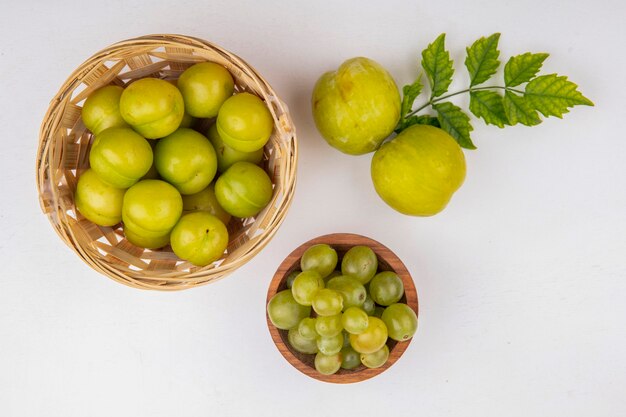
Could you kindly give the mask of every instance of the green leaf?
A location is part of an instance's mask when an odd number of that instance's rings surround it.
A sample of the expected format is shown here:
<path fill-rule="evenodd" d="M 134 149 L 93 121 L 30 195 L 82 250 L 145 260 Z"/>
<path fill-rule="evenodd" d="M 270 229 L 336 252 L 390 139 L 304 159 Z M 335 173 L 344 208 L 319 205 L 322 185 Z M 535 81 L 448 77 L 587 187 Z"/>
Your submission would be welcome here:
<path fill-rule="evenodd" d="M 476 149 L 476 146 L 471 142 L 470 133 L 473 129 L 470 123 L 469 117 L 457 106 L 449 102 L 441 102 L 433 105 L 433 109 L 438 113 L 438 118 L 441 128 L 447 132 L 458 142 L 461 147 L 468 149 Z"/>
<path fill-rule="evenodd" d="M 428 77 L 432 91 L 432 97 L 436 97 L 441 95 L 447 91 L 452 80 L 452 76 L 454 72 L 452 59 L 450 60 L 449 52 L 445 50 L 445 33 L 443 33 L 422 52 L 422 65 Z"/>
<path fill-rule="evenodd" d="M 423 86 L 421 82 L 421 73 L 416 79 L 413 84 L 403 86 L 403 98 L 401 108 L 401 120 L 403 120 L 407 113 L 409 113 L 412 108 L 414 102 L 417 97 L 420 93 Z"/>
<path fill-rule="evenodd" d="M 511 87 L 516 86 L 529 81 L 538 73 L 541 68 L 543 63 L 550 54 L 544 53 L 538 53 L 534 54 L 530 53 L 526 53 L 511 57 L 504 67 L 504 75 L 505 85 Z"/>
<path fill-rule="evenodd" d="M 476 117 L 483 118 L 486 124 L 492 124 L 502 128 L 509 123 L 503 104 L 502 96 L 493 91 L 481 90 L 479 91 L 474 91 L 470 93 L 470 102 L 469 106 L 470 110 Z"/>
<path fill-rule="evenodd" d="M 503 100 L 504 109 L 510 124 L 513 125 L 520 123 L 527 126 L 533 126 L 541 123 L 541 119 L 537 113 L 527 102 L 525 98 L 507 90 Z"/>
<path fill-rule="evenodd" d="M 568 108 L 578 105 L 586 105 L 593 106 L 592 102 L 581 94 L 577 89 L 577 85 L 567 80 L 567 76 L 559 76 L 555 74 L 540 76 L 532 80 L 526 85 L 525 92 L 525 97 L 532 108 L 538 111 L 546 117 L 553 116 L 561 118 L 563 114 L 569 112 Z"/>
<path fill-rule="evenodd" d="M 482 37 L 473 43 L 471 47 L 467 48 L 467 55 L 465 63 L 470 75 L 470 87 L 480 84 L 488 80 L 491 76 L 495 74 L 500 63 L 498 59 L 499 53 L 497 49 L 500 33 L 496 33 L 486 38 Z"/>
<path fill-rule="evenodd" d="M 395 130 L 396 134 L 407 128 L 413 125 L 419 124 L 435 126 L 436 127 L 440 127 L 439 118 L 428 115 L 420 115 L 422 116 L 413 115 L 403 121 L 399 127 Z"/>

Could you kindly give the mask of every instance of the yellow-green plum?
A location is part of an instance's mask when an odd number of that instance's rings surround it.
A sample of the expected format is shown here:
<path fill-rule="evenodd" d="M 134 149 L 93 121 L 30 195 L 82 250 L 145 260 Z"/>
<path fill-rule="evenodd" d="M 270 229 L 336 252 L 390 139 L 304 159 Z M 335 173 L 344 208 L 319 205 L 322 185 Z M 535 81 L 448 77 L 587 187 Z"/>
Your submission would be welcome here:
<path fill-rule="evenodd" d="M 122 217 L 125 227 L 131 230 L 136 234 L 145 238 L 157 238 L 168 234 L 176 224 L 181 216 L 183 207 L 181 194 L 171 185 L 164 181 L 158 180 L 142 180 L 127 190 L 123 200 Z"/>
<path fill-rule="evenodd" d="M 145 138 L 152 139 L 164 137 L 172 133 L 179 128 L 184 115 L 184 102 L 180 91 L 172 84 L 164 80 L 153 78 L 145 78 L 132 82 L 123 92 L 120 99 L 120 111 L 123 119 Z"/>
<path fill-rule="evenodd" d="M 216 122 L 216 126 L 220 136 L 225 144 L 236 150 L 244 152 L 253 152 L 263 148 L 270 138 L 274 124 L 272 116 L 265 103 L 258 96 L 245 92 L 236 94 L 225 101 L 219 111 Z"/>
<path fill-rule="evenodd" d="M 166 180 L 177 188 L 181 194 L 194 194 L 206 188 L 212 181 L 217 171 L 217 162 L 215 150 L 208 139 L 203 135 L 191 129 L 185 128 L 180 128 L 173 133 L 160 140 L 155 148 L 155 165 L 160 175 Z"/>
<path fill-rule="evenodd" d="M 153 161 L 153 151 L 148 141 L 130 128 L 114 127 L 105 130 L 96 136 L 91 148 L 89 158 L 91 168 L 96 172 L 101 179 L 112 186 L 120 188 L 129 188 L 149 171 Z"/>
<path fill-rule="evenodd" d="M 252 152 L 244 152 L 236 150 L 225 144 L 218 133 L 216 124 L 213 124 L 208 131 L 208 137 L 213 145 L 216 152 L 218 168 L 218 172 L 224 172 L 235 163 L 243 161 L 255 164 L 259 164 L 263 157 L 263 148 L 257 150 Z"/>
<path fill-rule="evenodd" d="M 122 117 L 119 108 L 119 102 L 124 88 L 112 85 L 100 88 L 89 95 L 82 108 L 81 114 L 84 125 L 94 134 L 97 135 L 104 130 L 111 127 L 129 127 Z"/>
<path fill-rule="evenodd" d="M 219 259 L 227 248 L 229 236 L 225 225 L 216 217 L 207 212 L 199 211 L 183 215 L 171 232 L 170 241 L 173 252 L 180 258 L 188 261 L 197 266 L 205 266 Z"/>
<path fill-rule="evenodd" d="M 122 218 L 122 206 L 124 195 L 126 190 L 113 187 L 102 181 L 93 170 L 87 169 L 79 178 L 75 194 L 75 205 L 79 212 L 86 218 L 97 225 L 104 226 L 112 226 L 120 222 Z"/>
<path fill-rule="evenodd" d="M 159 174 L 156 168 L 156 166 L 154 158 L 151 166 L 147 173 L 141 178 L 141 180 L 146 179 L 160 179 Z M 155 147 L 158 142 L 158 140 L 152 140 L 148 141 L 150 145 L 154 156 L 154 151 Z"/>
<path fill-rule="evenodd" d="M 315 85 L 312 96 L 312 110 L 317 129 L 330 145 L 347 154 L 358 155 L 374 151 L 393 131 L 399 121 L 401 100 L 397 86 L 390 74 L 379 64 L 368 58 L 358 57 L 346 61 L 335 71 L 328 72 L 322 75 Z"/>
<path fill-rule="evenodd" d="M 215 185 L 215 194 L 220 205 L 229 213 L 233 216 L 243 218 L 254 216 L 260 212 L 270 202 L 273 192 L 272 183 L 266 172 L 258 166 L 248 162 L 237 162 L 218 178 Z"/>
<path fill-rule="evenodd" d="M 125 225 L 124 230 L 125 236 L 128 241 L 134 245 L 148 249 L 156 249 L 161 248 L 169 244 L 170 238 L 170 232 L 160 236 L 150 237 L 143 236 L 135 232 L 131 229 Z"/>
<path fill-rule="evenodd" d="M 182 94 L 184 101 L 186 111 L 192 116 L 202 118 L 211 118 L 217 116 L 219 110 L 223 103 L 233 94 L 234 88 L 234 82 L 232 77 L 226 68 L 221 65 L 211 62 L 203 62 L 195 64 L 184 71 L 180 76 L 178 80 L 178 87 Z"/>
<path fill-rule="evenodd" d="M 436 127 L 425 125 L 414 125 L 401 132 L 397 137 L 381 146 L 374 156 L 371 163 L 371 176 L 376 192 L 389 206 L 403 214 L 418 216 L 430 216 L 440 212 L 445 208 L 455 191 L 459 189 L 465 179 L 466 167 L 464 155 L 459 145 L 448 133 Z"/>
<path fill-rule="evenodd" d="M 187 195 L 182 195 L 183 201 L 183 210 L 187 212 L 196 211 L 205 211 L 215 216 L 227 226 L 232 216 L 220 206 L 215 194 L 215 187 L 213 182 L 204 189 L 198 193 Z"/>
<path fill-rule="evenodd" d="M 180 124 L 179 127 L 191 128 L 195 123 L 197 119 L 193 117 L 188 113 L 186 107 Z M 178 88 L 178 80 L 176 79 L 168 79 L 170 80 L 165 80 L 175 86 L 180 90 L 180 88 Z"/>

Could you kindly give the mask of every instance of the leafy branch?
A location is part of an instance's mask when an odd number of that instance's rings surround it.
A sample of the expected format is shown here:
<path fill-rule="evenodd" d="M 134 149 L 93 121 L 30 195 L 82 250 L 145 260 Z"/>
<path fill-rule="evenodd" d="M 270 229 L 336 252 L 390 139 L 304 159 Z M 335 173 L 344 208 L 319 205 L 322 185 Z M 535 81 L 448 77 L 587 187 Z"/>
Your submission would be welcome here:
<path fill-rule="evenodd" d="M 526 53 L 511 57 L 504 66 L 504 85 L 480 86 L 495 75 L 500 65 L 498 45 L 500 34 L 496 33 L 486 38 L 482 37 L 466 49 L 467 54 L 465 64 L 469 74 L 470 84 L 468 88 L 447 94 L 454 72 L 453 63 L 448 52 L 445 48 L 445 33 L 441 35 L 423 51 L 421 65 L 427 77 L 431 92 L 427 102 L 412 110 L 415 101 L 422 91 L 423 86 L 420 73 L 413 84 L 404 86 L 400 120 L 396 128 L 397 133 L 415 124 L 426 124 L 440 127 L 446 131 L 465 149 L 476 149 L 469 134 L 473 129 L 470 122 L 470 118 L 461 108 L 446 100 L 457 95 L 469 93 L 470 97 L 469 111 L 478 118 L 482 118 L 487 125 L 491 124 L 502 128 L 520 123 L 527 126 L 533 126 L 542 122 L 539 113 L 545 117 L 555 116 L 561 118 L 572 107 L 578 105 L 594 106 L 593 103 L 578 91 L 578 86 L 565 77 L 555 74 L 537 75 L 549 55 L 545 53 Z M 429 107 L 433 108 L 436 115 L 418 114 Z"/>

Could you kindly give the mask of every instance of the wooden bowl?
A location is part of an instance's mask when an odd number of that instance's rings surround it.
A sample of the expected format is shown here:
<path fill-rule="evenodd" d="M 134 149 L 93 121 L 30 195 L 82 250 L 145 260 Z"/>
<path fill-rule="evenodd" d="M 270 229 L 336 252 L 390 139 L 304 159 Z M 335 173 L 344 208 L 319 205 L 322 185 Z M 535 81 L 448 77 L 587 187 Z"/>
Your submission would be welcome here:
<path fill-rule="evenodd" d="M 41 208 L 62 240 L 85 262 L 95 270 L 121 283 L 137 288 L 172 291 L 191 288 L 221 279 L 249 261 L 262 250 L 274 235 L 285 217 L 293 196 L 296 181 L 297 144 L 294 126 L 286 106 L 267 82 L 253 67 L 237 56 L 212 43 L 191 36 L 164 34 L 145 36 L 116 43 L 93 55 L 73 72 L 53 99 L 41 127 L 37 163 L 37 183 Z M 92 91 L 109 84 L 125 86 L 137 79 L 151 77 L 174 80 L 187 68 L 196 63 L 206 61 L 215 62 L 227 68 L 235 80 L 235 90 L 253 93 L 265 101 L 274 121 L 275 128 L 264 150 L 263 167 L 271 178 L 274 190 L 272 199 L 266 208 L 256 216 L 244 219 L 233 219 L 228 225 L 230 238 L 228 247 L 222 258 L 207 266 L 197 267 L 178 258 L 169 247 L 157 250 L 150 250 L 135 246 L 125 238 L 121 223 L 111 227 L 98 226 L 84 218 L 75 208 L 74 193 L 79 176 L 89 167 L 89 151 L 94 137 L 82 123 L 81 110 L 85 100 Z"/>
<path fill-rule="evenodd" d="M 288 255 L 278 268 L 270 284 L 267 295 L 266 305 L 275 294 L 287 288 L 286 284 L 287 276 L 293 271 L 300 268 L 300 259 L 304 252 L 310 247 L 317 244 L 327 244 L 331 246 L 337 251 L 339 258 L 339 265 L 344 254 L 353 246 L 362 245 L 370 247 L 377 254 L 379 265 L 379 271 L 394 271 L 403 281 L 405 293 L 401 301 L 406 304 L 418 314 L 418 297 L 412 277 L 403 263 L 390 249 L 378 242 L 362 235 L 346 233 L 337 233 L 317 237 L 301 245 Z M 289 363 L 301 372 L 312 378 L 322 381 L 343 384 L 363 381 L 373 377 L 383 372 L 394 364 L 406 350 L 412 339 L 402 342 L 397 342 L 388 338 L 387 344 L 390 352 L 389 359 L 381 368 L 369 369 L 362 365 L 353 370 L 340 369 L 335 375 L 323 375 L 316 371 L 314 364 L 314 355 L 303 354 L 292 349 L 288 342 L 287 331 L 276 328 L 271 322 L 266 309 L 266 319 L 271 336 L 279 351 Z"/>

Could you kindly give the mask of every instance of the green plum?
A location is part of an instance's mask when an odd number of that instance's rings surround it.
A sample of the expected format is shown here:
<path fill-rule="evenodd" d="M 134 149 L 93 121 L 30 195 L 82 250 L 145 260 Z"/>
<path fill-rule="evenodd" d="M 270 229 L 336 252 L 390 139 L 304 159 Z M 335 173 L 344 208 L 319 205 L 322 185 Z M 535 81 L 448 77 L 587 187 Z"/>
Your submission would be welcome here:
<path fill-rule="evenodd" d="M 157 249 L 165 246 L 170 243 L 170 232 L 160 236 L 156 236 L 146 237 L 136 233 L 125 225 L 124 228 L 124 232 L 125 236 L 128 241 L 136 246 L 142 247 L 148 249 Z"/>
<path fill-rule="evenodd" d="M 374 151 L 393 132 L 399 120 L 401 102 L 397 85 L 389 73 L 379 64 L 368 58 L 359 57 L 345 61 L 337 70 L 323 74 L 314 87 L 312 98 L 312 110 L 317 129 L 330 145 L 347 154 L 358 155 Z"/>
<path fill-rule="evenodd" d="M 162 139 L 157 143 L 154 154 L 156 168 L 162 177 L 177 188 L 181 194 L 194 194 L 204 189 L 211 183 L 217 171 L 217 161 L 215 152 L 209 140 L 203 135 L 191 129 L 185 128 L 180 128 L 173 133 Z"/>
<path fill-rule="evenodd" d="M 180 91 L 172 84 L 164 80 L 153 78 L 145 78 L 132 82 L 122 93 L 120 101 L 120 111 L 123 119 L 145 138 L 152 139 L 164 137 L 172 133 L 179 128 L 184 115 L 184 102 Z"/>
<path fill-rule="evenodd" d="M 310 316 L 311 308 L 312 307 L 299 305 L 293 297 L 291 290 L 287 289 L 279 292 L 271 298 L 267 306 L 268 316 L 270 320 L 278 329 L 287 330 L 295 327 L 305 318 Z"/>
<path fill-rule="evenodd" d="M 209 128 L 207 136 L 213 145 L 216 152 L 218 168 L 218 172 L 224 172 L 235 163 L 242 161 L 258 164 L 263 160 L 263 148 L 257 150 L 252 152 L 242 152 L 234 149 L 224 143 L 217 130 L 216 124 L 214 124 Z"/>
<path fill-rule="evenodd" d="M 223 103 L 233 94 L 234 88 L 234 81 L 231 75 L 227 69 L 221 65 L 211 62 L 201 62 L 193 65 L 184 71 L 180 76 L 178 80 L 178 87 L 183 97 L 186 111 L 192 116 L 202 118 L 211 118 L 217 116 L 219 110 Z"/>
<path fill-rule="evenodd" d="M 154 157 L 153 157 L 153 161 L 150 168 L 146 174 L 141 178 L 141 180 L 146 179 L 160 179 L 160 177 L 158 171 L 157 171 Z M 154 156 L 154 150 L 159 140 L 150 140 L 148 141 L 151 147 Z"/>
<path fill-rule="evenodd" d="M 455 191 L 459 189 L 465 179 L 466 167 L 464 155 L 459 145 L 449 134 L 439 128 L 426 125 L 414 125 L 401 132 L 397 137 L 381 146 L 374 156 L 371 163 L 371 176 L 376 192 L 389 206 L 403 214 L 415 216 L 430 216 L 438 213 L 445 208 Z"/>
<path fill-rule="evenodd" d="M 258 166 L 248 162 L 237 162 L 218 178 L 215 185 L 215 192 L 218 202 L 227 212 L 236 217 L 244 218 L 257 215 L 270 202 L 273 192 L 272 182 L 266 172 Z"/>
<path fill-rule="evenodd" d="M 183 203 L 183 210 L 188 212 L 191 211 L 205 211 L 215 216 L 227 226 L 232 216 L 224 210 L 219 204 L 215 195 L 214 183 L 210 183 L 206 188 L 195 194 L 182 195 Z"/>
<path fill-rule="evenodd" d="M 265 103 L 258 97 L 252 94 L 244 92 L 236 94 L 225 101 L 219 111 L 216 122 L 216 126 L 220 136 L 225 144 L 236 150 L 244 152 L 253 152 L 263 148 L 270 138 L 273 129 L 274 123 L 272 116 Z"/>
<path fill-rule="evenodd" d="M 173 252 L 180 258 L 188 261 L 197 266 L 205 266 L 219 259 L 224 253 L 227 247 L 229 238 L 227 229 L 224 224 L 215 216 L 207 212 L 200 211 L 192 213 L 184 214 L 180 219 L 171 232 L 170 241 Z"/>
<path fill-rule="evenodd" d="M 172 185 L 160 180 L 142 180 L 127 190 L 124 196 L 122 211 L 122 219 L 126 228 L 145 238 L 154 237 L 161 237 L 169 233 L 176 224 L 181 216 L 183 207 L 181 194 Z"/>
<path fill-rule="evenodd" d="M 79 177 L 75 194 L 75 205 L 79 212 L 86 218 L 97 225 L 104 226 L 112 226 L 120 222 L 122 218 L 122 206 L 124 195 L 126 190 L 113 187 L 102 181 L 92 169 L 88 169 Z"/>
<path fill-rule="evenodd" d="M 83 122 L 88 129 L 95 135 L 97 135 L 104 130 L 111 127 L 129 127 L 122 117 L 119 108 L 119 104 L 123 89 L 121 86 L 110 85 L 101 88 L 91 93 L 85 102 L 82 108 L 81 114 Z"/>
<path fill-rule="evenodd" d="M 153 151 L 148 141 L 130 128 L 118 127 L 113 127 L 103 131 L 96 136 L 91 148 L 89 156 L 90 166 L 104 182 L 118 188 L 128 188 L 134 184 L 149 171 L 153 161 Z"/>
<path fill-rule="evenodd" d="M 193 126 L 196 121 L 196 118 L 195 118 L 188 113 L 186 107 L 180 124 L 179 127 L 190 128 Z M 175 86 L 180 90 L 180 88 L 178 88 L 178 80 L 176 79 L 168 79 L 170 80 L 166 80 L 166 81 Z"/>

